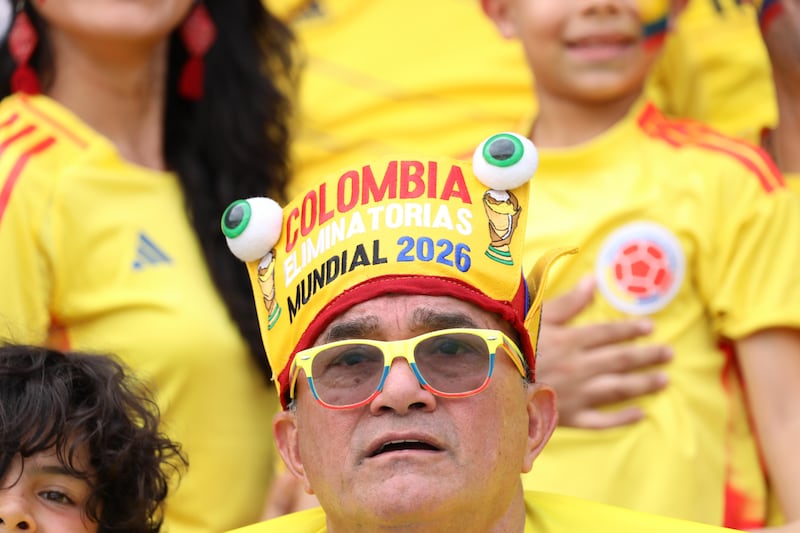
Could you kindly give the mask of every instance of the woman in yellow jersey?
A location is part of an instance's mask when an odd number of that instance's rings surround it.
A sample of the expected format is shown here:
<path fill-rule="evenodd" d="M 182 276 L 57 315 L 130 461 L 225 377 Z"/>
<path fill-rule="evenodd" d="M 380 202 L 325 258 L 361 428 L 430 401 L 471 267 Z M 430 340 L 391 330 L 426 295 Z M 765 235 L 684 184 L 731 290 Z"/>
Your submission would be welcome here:
<path fill-rule="evenodd" d="M 257 520 L 273 472 L 269 413 L 275 405 L 251 301 L 241 296 L 250 288 L 239 264 L 231 258 L 215 220 L 232 199 L 270 192 L 280 198 L 287 179 L 286 160 L 288 99 L 282 90 L 290 67 L 289 31 L 256 0 L 140 0 L 132 3 L 109 0 L 18 0 L 8 36 L 0 53 L 0 215 L 0 338 L 72 349 L 118 353 L 155 391 L 168 435 L 183 445 L 191 467 L 166 505 L 166 527 L 172 533 L 214 533 Z"/>

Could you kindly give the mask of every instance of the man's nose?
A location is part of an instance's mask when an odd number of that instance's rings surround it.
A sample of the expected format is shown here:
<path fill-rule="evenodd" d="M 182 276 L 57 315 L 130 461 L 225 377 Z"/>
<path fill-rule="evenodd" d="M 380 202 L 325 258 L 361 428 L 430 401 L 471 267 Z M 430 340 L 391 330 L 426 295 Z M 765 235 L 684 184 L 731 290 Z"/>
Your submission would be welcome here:
<path fill-rule="evenodd" d="M 422 386 L 407 360 L 398 358 L 393 361 L 380 393 L 376 396 L 370 404 L 370 409 L 375 414 L 389 410 L 393 411 L 399 414 L 405 414 L 413 409 L 432 410 L 436 407 L 437 398 Z"/>

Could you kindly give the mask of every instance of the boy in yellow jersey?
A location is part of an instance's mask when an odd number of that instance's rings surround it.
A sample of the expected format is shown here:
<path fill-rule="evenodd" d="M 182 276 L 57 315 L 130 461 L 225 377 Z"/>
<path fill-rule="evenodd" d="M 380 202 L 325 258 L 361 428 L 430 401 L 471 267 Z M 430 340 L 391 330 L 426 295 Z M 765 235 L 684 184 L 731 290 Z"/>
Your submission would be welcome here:
<path fill-rule="evenodd" d="M 503 133 L 491 136 L 475 150 L 472 164 L 446 157 L 419 155 L 369 158 L 324 177 L 284 208 L 264 197 L 234 202 L 222 216 L 222 227 L 232 251 L 246 263 L 264 342 L 283 409 L 273 420 L 276 442 L 287 467 L 322 506 L 247 527 L 241 532 L 344 533 L 568 533 L 588 531 L 688 533 L 723 531 L 718 527 L 661 517 L 559 495 L 523 491 L 520 471 L 529 471 L 557 423 L 553 389 L 535 381 L 537 333 L 545 275 L 552 260 L 573 250 L 563 248 L 549 252 L 529 271 L 523 265 L 529 216 L 539 207 L 531 202 L 527 184 L 537 167 L 536 147 L 521 135 Z M 267 290 L 285 310 L 275 320 L 266 301 L 260 266 L 266 257 L 275 264 L 274 281 Z"/>
<path fill-rule="evenodd" d="M 792 444 L 800 437 L 800 411 L 788 407 L 800 403 L 800 247 L 794 245 L 800 238 L 800 201 L 787 190 L 775 165 L 759 147 L 725 136 L 698 122 L 670 120 L 644 96 L 644 83 L 658 52 L 643 39 L 641 5 L 633 0 L 483 0 L 483 6 L 504 37 L 520 39 L 533 72 L 540 112 L 524 132 L 540 146 L 541 170 L 530 190 L 538 207 L 529 215 L 526 265 L 554 243 L 574 243 L 582 249 L 578 259 L 560 266 L 553 275 L 551 296 L 564 292 L 591 273 L 600 292 L 573 323 L 579 325 L 636 316 L 655 322 L 651 341 L 672 346 L 674 358 L 664 369 L 670 382 L 662 391 L 630 401 L 646 415 L 634 424 L 603 430 L 559 427 L 533 473 L 525 477 L 526 487 L 575 495 L 651 512 L 739 528 L 758 528 L 766 525 L 768 492 L 773 491 L 788 521 L 800 520 L 800 460 Z M 544 343 L 541 358 L 549 358 Z"/>

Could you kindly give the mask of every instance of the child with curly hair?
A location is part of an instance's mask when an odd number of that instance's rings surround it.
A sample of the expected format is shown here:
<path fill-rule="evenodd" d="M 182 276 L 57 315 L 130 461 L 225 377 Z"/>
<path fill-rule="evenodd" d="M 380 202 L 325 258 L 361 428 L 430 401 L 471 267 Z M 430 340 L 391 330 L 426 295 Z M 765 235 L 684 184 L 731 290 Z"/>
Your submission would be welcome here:
<path fill-rule="evenodd" d="M 48 531 L 52 528 L 68 533 L 128 532 L 133 533 L 157 532 L 161 529 L 163 503 L 168 493 L 173 474 L 180 474 L 187 464 L 179 446 L 159 430 L 159 412 L 148 391 L 134 379 L 120 363 L 108 356 L 74 352 L 67 353 L 40 347 L 8 344 L 0 346 L 0 531 Z"/>

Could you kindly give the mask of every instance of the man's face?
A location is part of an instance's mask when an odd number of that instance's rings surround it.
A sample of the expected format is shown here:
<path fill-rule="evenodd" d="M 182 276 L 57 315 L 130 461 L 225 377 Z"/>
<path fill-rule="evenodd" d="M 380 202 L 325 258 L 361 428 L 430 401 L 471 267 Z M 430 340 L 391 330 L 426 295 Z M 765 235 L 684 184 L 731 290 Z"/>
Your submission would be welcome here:
<path fill-rule="evenodd" d="M 368 529 L 370 524 L 404 524 L 468 513 L 474 523 L 476 509 L 486 509 L 488 514 L 503 515 L 515 497 L 521 496 L 520 473 L 528 470 L 555 426 L 555 408 L 552 390 L 534 384 L 526 387 L 520 374 L 506 354 L 498 353 L 493 376 L 487 389 L 471 397 L 447 399 L 435 396 L 422 388 L 405 360 L 395 360 L 380 394 L 370 404 L 350 410 L 330 410 L 315 402 L 303 375 L 297 380 L 296 411 L 281 412 L 275 419 L 275 432 L 279 448 L 290 469 L 303 478 L 307 490 L 316 493 L 331 523 L 346 522 L 355 530 L 358 523 Z M 492 314 L 454 298 L 410 295 L 388 295 L 354 306 L 334 320 L 317 339 L 316 345 L 346 338 L 364 338 L 389 341 L 403 339 L 442 329 L 463 327 L 501 330 L 513 336 L 512 328 Z"/>

